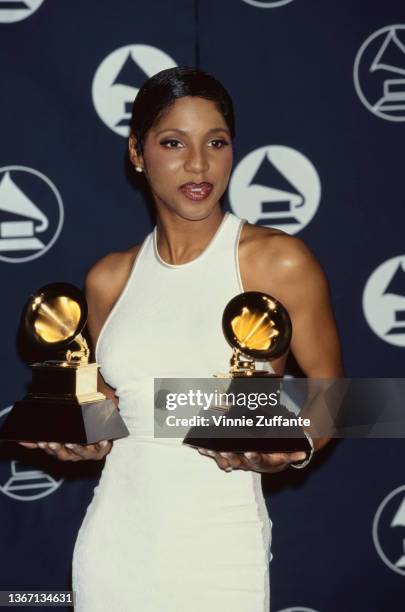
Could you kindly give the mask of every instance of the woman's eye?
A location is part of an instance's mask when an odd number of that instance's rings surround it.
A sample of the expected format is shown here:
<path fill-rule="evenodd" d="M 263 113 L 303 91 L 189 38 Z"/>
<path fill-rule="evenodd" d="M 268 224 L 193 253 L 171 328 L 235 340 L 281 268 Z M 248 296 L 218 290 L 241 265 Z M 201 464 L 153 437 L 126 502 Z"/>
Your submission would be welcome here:
<path fill-rule="evenodd" d="M 160 144 L 166 148 L 179 148 L 183 147 L 182 143 L 179 141 L 175 139 L 167 139 L 160 142 Z M 212 146 L 217 149 L 224 148 L 222 147 L 226 146 L 230 143 L 223 139 L 215 139 L 211 141 L 210 142 L 210 146 Z"/>
<path fill-rule="evenodd" d="M 218 148 L 216 149 L 222 148 L 225 146 L 229 145 L 229 144 L 226 140 L 222 139 L 214 139 L 216 140 L 212 140 L 211 143 L 214 144 L 214 148 Z"/>
<path fill-rule="evenodd" d="M 162 140 L 160 144 L 166 147 L 167 148 L 178 148 L 177 145 L 181 143 L 178 140 L 174 139 L 167 139 L 163 141 Z"/>

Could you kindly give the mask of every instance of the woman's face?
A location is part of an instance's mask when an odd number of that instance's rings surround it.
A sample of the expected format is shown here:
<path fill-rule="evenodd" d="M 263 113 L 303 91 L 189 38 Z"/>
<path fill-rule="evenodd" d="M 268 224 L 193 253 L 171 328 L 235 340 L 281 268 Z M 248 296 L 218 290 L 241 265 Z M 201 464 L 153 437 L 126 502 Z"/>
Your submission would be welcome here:
<path fill-rule="evenodd" d="M 206 218 L 217 205 L 227 186 L 232 166 L 233 156 L 231 136 L 224 118 L 217 108 L 214 102 L 198 97 L 187 96 L 177 100 L 153 127 L 148 132 L 145 140 L 143 157 L 138 158 L 142 164 L 159 213 L 164 208 L 185 219 L 194 220 Z"/>

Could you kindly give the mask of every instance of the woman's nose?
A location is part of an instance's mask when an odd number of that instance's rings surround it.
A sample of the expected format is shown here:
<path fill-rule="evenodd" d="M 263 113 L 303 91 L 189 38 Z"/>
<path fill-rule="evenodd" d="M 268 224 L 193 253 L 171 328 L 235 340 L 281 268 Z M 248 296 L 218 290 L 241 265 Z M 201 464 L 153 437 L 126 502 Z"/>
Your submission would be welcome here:
<path fill-rule="evenodd" d="M 209 166 L 207 157 L 204 151 L 195 148 L 195 149 L 190 150 L 185 163 L 185 169 L 192 172 L 203 172 L 207 170 Z"/>

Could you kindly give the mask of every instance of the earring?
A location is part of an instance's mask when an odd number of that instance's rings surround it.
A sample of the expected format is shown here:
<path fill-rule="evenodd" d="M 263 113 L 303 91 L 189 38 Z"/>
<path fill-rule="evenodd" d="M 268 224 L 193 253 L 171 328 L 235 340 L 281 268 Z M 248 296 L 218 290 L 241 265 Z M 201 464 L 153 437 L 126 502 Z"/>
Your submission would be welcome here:
<path fill-rule="evenodd" d="M 142 166 L 138 165 L 137 164 L 135 168 L 137 172 L 141 173 L 143 170 Z"/>

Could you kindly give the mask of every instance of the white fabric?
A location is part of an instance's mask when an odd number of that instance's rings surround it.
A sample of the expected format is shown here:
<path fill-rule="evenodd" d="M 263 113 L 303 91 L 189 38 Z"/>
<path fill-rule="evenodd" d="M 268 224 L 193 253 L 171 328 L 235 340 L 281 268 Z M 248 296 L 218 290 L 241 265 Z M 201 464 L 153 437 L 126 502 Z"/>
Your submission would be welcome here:
<path fill-rule="evenodd" d="M 243 291 L 238 264 L 238 243 L 243 220 L 227 212 L 215 235 L 203 253 L 191 262 L 181 265 L 166 264 L 158 255 L 155 229 L 145 239 L 122 294 L 105 322 L 96 347 L 96 359 L 107 382 L 118 391 L 120 413 L 130 431 L 130 436 L 114 442 L 76 540 L 73 561 L 73 587 L 76 597 L 75 612 L 269 612 L 269 567 L 271 527 L 262 492 L 260 473 L 238 470 L 228 473 L 219 469 L 214 460 L 181 443 L 181 439 L 153 438 L 153 377 L 210 377 L 217 371 L 228 371 L 231 349 L 223 336 L 221 322 L 224 307 L 231 298 Z"/>

